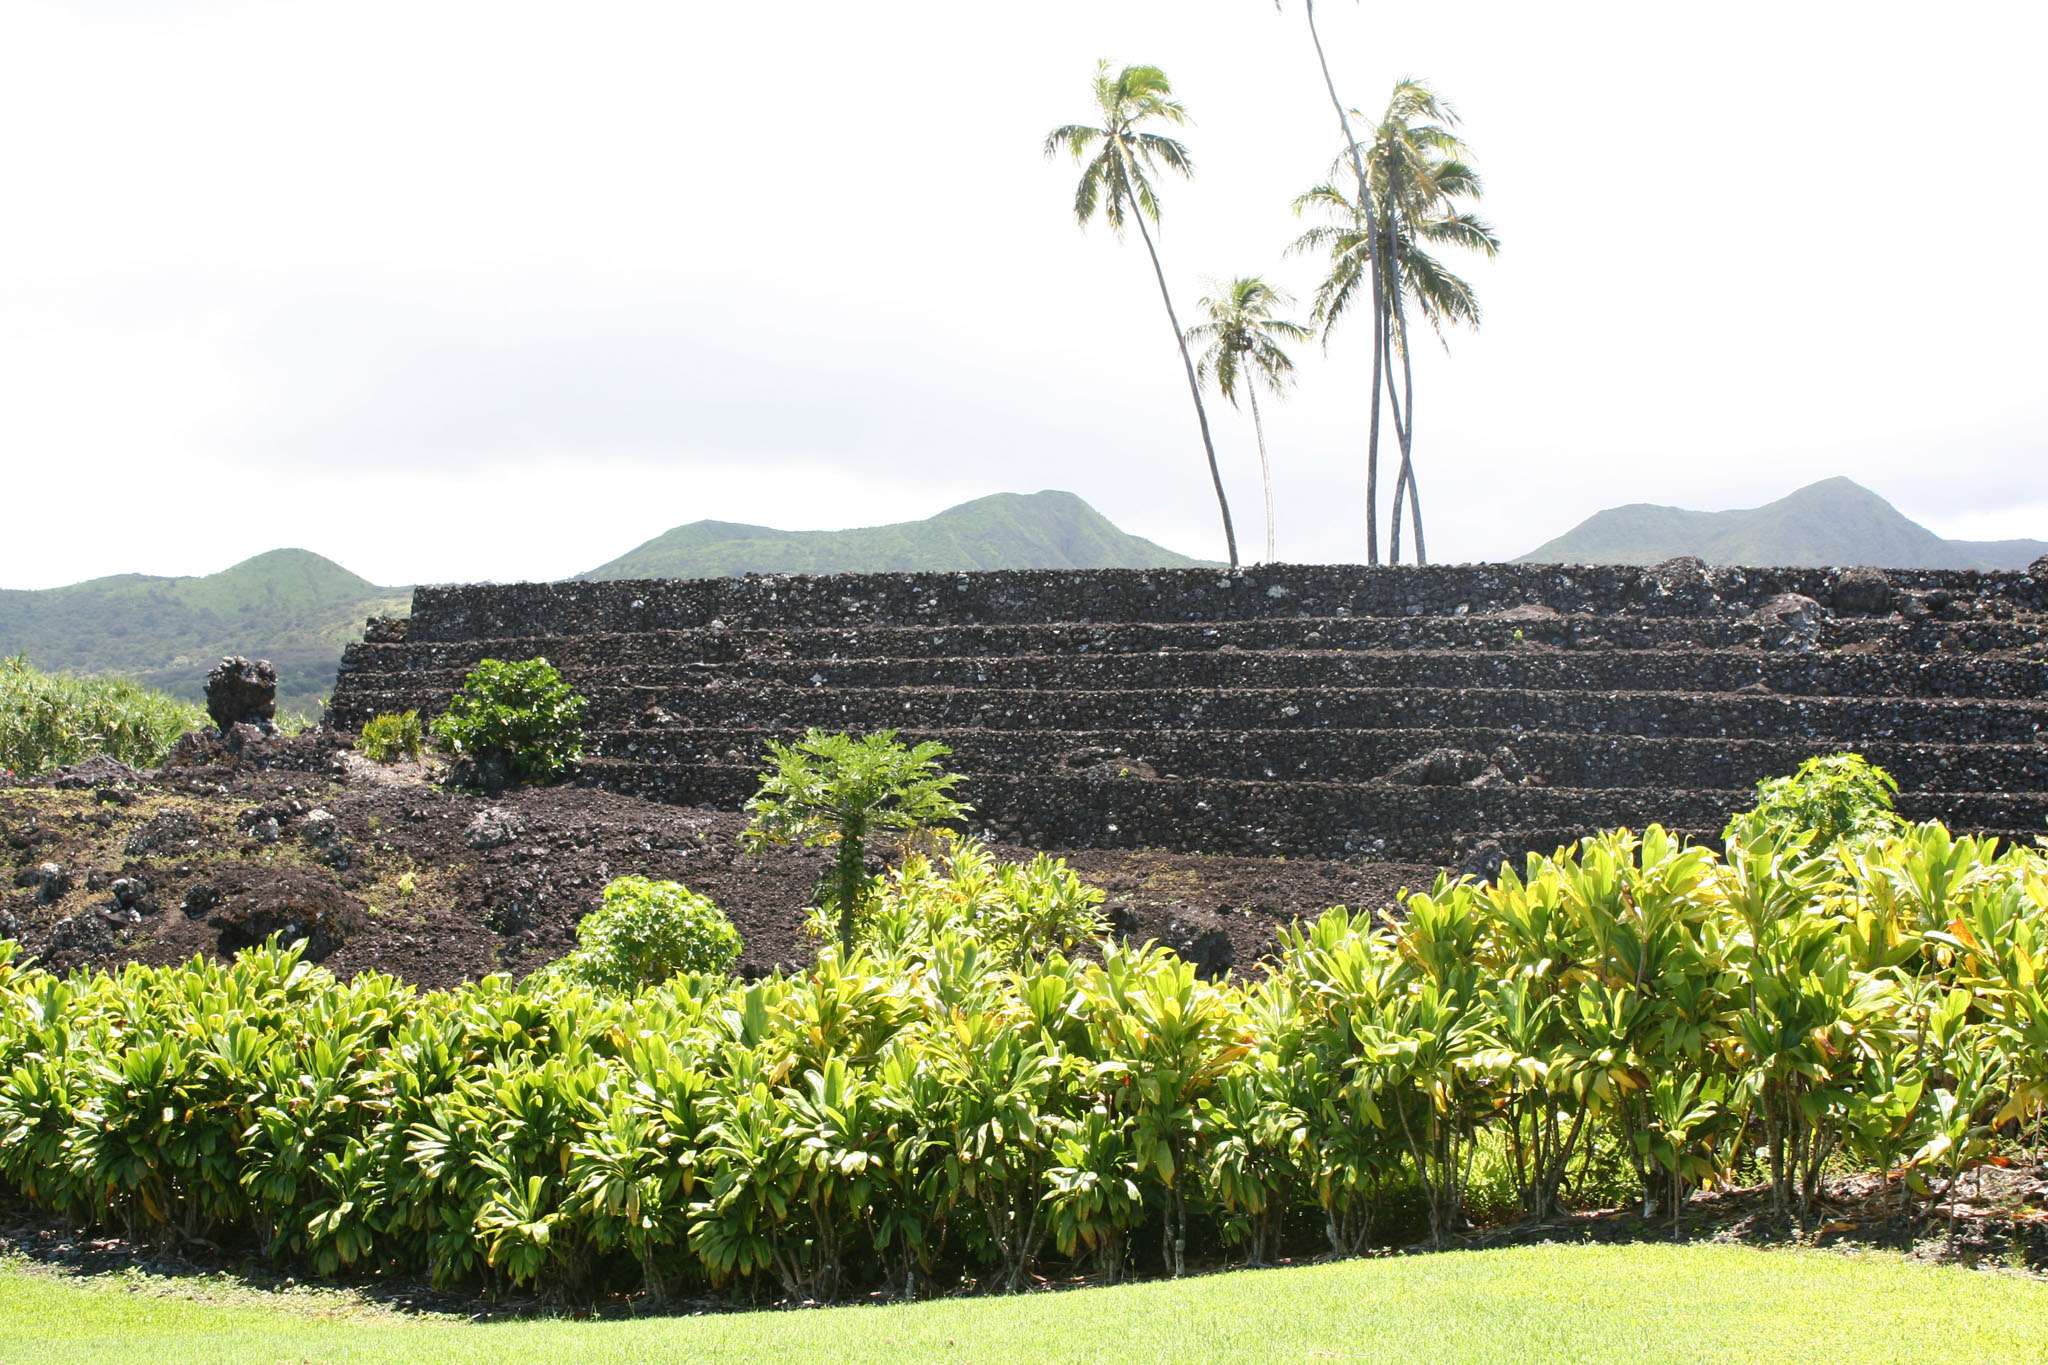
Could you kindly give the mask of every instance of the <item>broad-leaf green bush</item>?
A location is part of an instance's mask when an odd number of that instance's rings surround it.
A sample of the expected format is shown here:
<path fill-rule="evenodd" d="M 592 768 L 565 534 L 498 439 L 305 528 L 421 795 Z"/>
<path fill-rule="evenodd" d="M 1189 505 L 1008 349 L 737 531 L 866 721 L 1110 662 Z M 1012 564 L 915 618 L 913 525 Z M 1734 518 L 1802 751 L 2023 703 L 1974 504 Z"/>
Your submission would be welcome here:
<path fill-rule="evenodd" d="M 578 947 L 554 966 L 563 977 L 600 990 L 628 994 L 683 974 L 724 975 L 744 951 L 741 935 L 729 919 L 710 899 L 674 882 L 631 876 L 613 880 L 604 889 L 600 906 L 577 925 Z"/>
<path fill-rule="evenodd" d="M 1440 1243 L 1463 1235 L 1469 1210 L 1548 1219 L 1585 1188 L 1633 1171 L 1632 1194 L 1677 1224 L 1692 1188 L 1762 1182 L 1783 1219 L 1817 1219 L 1824 1173 L 1877 1176 L 1908 1215 L 1928 1213 L 1976 1167 L 2021 1157 L 2048 1108 L 2048 853 L 1918 825 L 1816 858 L 1814 834 L 1752 815 L 1721 851 L 1683 845 L 1660 829 L 1610 832 L 1506 870 L 1491 886 L 1441 880 L 1391 924 L 1341 907 L 1284 931 L 1263 979 L 1205 981 L 1172 952 L 1099 940 L 1072 956 L 1054 947 L 1087 929 L 1086 901 L 1058 863 L 1003 869 L 972 850 L 904 867 L 871 892 L 856 951 L 752 982 L 685 973 L 629 994 L 554 971 L 425 993 L 370 972 L 342 982 L 292 949 L 62 978 L 0 960 L 0 1189 L 58 1215 L 148 1238 L 175 1233 L 325 1273 L 392 1273 L 558 1300 L 709 1284 L 802 1299 L 1026 1283 L 1033 1273 L 1182 1268 L 1189 1246 L 1219 1239 L 1255 1261 L 1317 1249 L 1284 1241 L 1314 1227 L 1333 1256 L 1428 1231 Z"/>
<path fill-rule="evenodd" d="M 212 728 L 202 708 L 119 678 L 78 678 L 41 672 L 19 656 L 0 660 L 0 768 L 26 776 L 104 754 L 141 769 L 160 765 L 174 742 L 185 732 Z"/>
<path fill-rule="evenodd" d="M 1853 843 L 1894 833 L 1904 825 L 1894 812 L 1894 796 L 1899 786 L 1889 773 L 1858 754 L 1847 752 L 1807 759 L 1794 774 L 1763 779 L 1757 784 L 1758 805 L 1733 817 L 1724 833 L 1724 841 L 1752 816 L 1779 828 L 1813 832 L 1812 852 L 1823 853 L 1839 842 Z"/>
<path fill-rule="evenodd" d="M 975 843 L 960 843 L 938 857 L 915 853 L 869 888 L 856 914 L 856 944 L 887 954 L 924 953 L 946 937 L 973 942 L 1007 962 L 1017 966 L 1099 940 L 1109 929 L 1100 909 L 1105 893 L 1088 885 L 1062 860 L 1041 854 L 1028 863 L 1000 863 Z M 814 916 L 810 930 L 821 937 L 835 931 L 822 914 Z"/>
<path fill-rule="evenodd" d="M 424 750 L 426 735 L 416 709 L 399 713 L 386 713 L 378 715 L 364 725 L 359 735 L 356 747 L 365 756 L 378 763 L 391 763 L 401 758 L 417 760 Z"/>
<path fill-rule="evenodd" d="M 459 757 L 480 763 L 501 757 L 522 780 L 544 781 L 555 777 L 582 755 L 582 735 L 578 726 L 586 704 L 543 657 L 514 662 L 484 659 L 469 673 L 444 714 L 434 720 L 431 731 L 443 747 Z"/>

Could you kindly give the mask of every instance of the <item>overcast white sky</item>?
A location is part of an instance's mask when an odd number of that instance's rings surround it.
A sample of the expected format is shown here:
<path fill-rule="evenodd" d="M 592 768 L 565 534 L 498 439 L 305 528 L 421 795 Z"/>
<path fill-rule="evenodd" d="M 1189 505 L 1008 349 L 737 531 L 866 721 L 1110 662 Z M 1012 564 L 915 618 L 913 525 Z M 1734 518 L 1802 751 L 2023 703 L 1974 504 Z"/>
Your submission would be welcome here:
<path fill-rule="evenodd" d="M 809 529 L 905 520 L 996 490 L 1072 489 L 1127 528 L 1189 553 L 1221 557 L 1221 538 L 1186 391 L 1141 245 L 1071 221 L 1072 164 L 1040 158 L 1047 129 L 1083 117 L 1096 58 L 1161 64 L 1192 111 L 1196 180 L 1167 186 L 1162 253 L 1184 313 L 1210 277 L 1260 271 L 1308 294 L 1316 263 L 1290 256 L 1292 197 L 1320 177 L 1338 141 L 1296 0 L 1081 0 L 716 4 L 0 0 L 0 525 L 0 587 L 42 587 L 112 572 L 207 573 L 279 544 L 312 548 L 379 582 L 561 577 L 700 516 Z M 1849 473 L 1946 536 L 2048 536 L 2047 125 L 2037 66 L 2048 39 L 2040 4 L 1322 4 L 1318 10 L 1346 102 L 1371 109 L 1402 74 L 1429 77 L 1462 111 L 1505 251 L 1472 267 L 1486 323 L 1419 365 L 1416 456 L 1434 559 L 1512 557 L 1615 502 L 1753 506 L 1815 479 Z M 1298 393 L 1270 414 L 1282 559 L 1360 559 L 1365 337 L 1304 352 Z M 1215 419 L 1244 545 L 1262 518 L 1248 417 Z"/>

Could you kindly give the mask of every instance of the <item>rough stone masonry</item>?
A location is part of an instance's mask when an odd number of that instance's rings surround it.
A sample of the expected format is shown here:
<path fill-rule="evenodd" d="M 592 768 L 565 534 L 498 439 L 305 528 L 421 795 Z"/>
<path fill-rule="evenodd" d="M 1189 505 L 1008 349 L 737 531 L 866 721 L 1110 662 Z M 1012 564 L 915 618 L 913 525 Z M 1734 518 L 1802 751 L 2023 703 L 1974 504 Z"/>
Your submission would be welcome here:
<path fill-rule="evenodd" d="M 437 712 L 480 658 L 548 657 L 591 702 L 580 782 L 686 804 L 733 808 L 754 790 L 766 741 L 820 728 L 888 729 L 949 744 L 978 828 L 1048 848 L 1157 847 L 1178 851 L 1458 861 L 1480 845 L 1546 849 L 1602 826 L 1656 822 L 1705 838 L 1751 799 L 1754 783 L 1816 754 L 1854 748 L 1899 777 L 1902 813 L 2031 841 L 2048 820 L 2048 565 L 2030 573 L 1714 568 L 1687 559 L 1653 567 L 1492 565 L 1403 568 L 1344 566 L 803 576 L 418 588 L 410 621 L 378 620 L 344 659 L 328 720 L 351 728 L 386 710 Z"/>

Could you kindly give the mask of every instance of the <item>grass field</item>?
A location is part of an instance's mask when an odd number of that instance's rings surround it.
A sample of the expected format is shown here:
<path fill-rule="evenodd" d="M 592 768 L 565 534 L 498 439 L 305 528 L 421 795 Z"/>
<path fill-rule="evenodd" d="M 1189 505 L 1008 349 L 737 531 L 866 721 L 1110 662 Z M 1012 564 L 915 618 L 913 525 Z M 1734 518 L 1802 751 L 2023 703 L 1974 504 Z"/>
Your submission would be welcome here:
<path fill-rule="evenodd" d="M 259 1294 L 220 1280 L 174 1281 L 128 1276 L 75 1280 L 17 1262 L 0 1264 L 0 1362 L 384 1362 L 774 1360 L 1120 1361 L 1195 1360 L 1782 1362 L 2048 1361 L 2048 1286 L 2016 1277 L 1905 1263 L 1895 1258 L 1714 1246 L 1528 1247 L 1379 1260 L 1022 1297 L 963 1299 L 911 1305 L 589 1322 L 547 1320 L 486 1324 L 396 1316 L 343 1293 Z"/>

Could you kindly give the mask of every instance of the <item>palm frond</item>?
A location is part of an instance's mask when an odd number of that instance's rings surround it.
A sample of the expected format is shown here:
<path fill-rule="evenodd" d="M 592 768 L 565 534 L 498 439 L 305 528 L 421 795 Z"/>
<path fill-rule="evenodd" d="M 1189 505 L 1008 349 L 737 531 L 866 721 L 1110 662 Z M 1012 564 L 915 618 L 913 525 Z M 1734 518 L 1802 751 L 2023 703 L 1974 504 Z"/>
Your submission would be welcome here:
<path fill-rule="evenodd" d="M 1440 333 L 1445 325 L 1454 323 L 1472 327 L 1478 327 L 1481 315 L 1475 292 L 1467 281 L 1446 269 L 1430 254 L 1416 249 L 1409 253 L 1403 263 L 1403 291 L 1416 303 L 1415 311 Z"/>
<path fill-rule="evenodd" d="M 1085 156 L 1087 147 L 1093 142 L 1105 136 L 1103 130 L 1083 125 L 1065 125 L 1054 130 L 1048 135 L 1044 147 L 1044 154 L 1047 159 L 1054 159 L 1060 151 L 1067 150 L 1077 162 Z"/>
<path fill-rule="evenodd" d="M 1185 146 L 1176 140 L 1159 134 L 1141 133 L 1135 139 L 1140 157 L 1148 164 L 1162 164 L 1185 177 L 1191 177 L 1193 173 L 1193 162 Z"/>
<path fill-rule="evenodd" d="M 1414 225 L 1415 234 L 1423 240 L 1451 244 L 1491 257 L 1497 255 L 1500 248 L 1499 239 L 1492 226 L 1473 213 L 1461 212 L 1424 220 Z"/>

